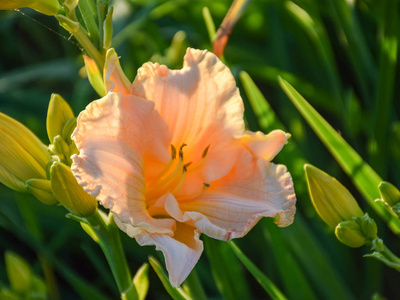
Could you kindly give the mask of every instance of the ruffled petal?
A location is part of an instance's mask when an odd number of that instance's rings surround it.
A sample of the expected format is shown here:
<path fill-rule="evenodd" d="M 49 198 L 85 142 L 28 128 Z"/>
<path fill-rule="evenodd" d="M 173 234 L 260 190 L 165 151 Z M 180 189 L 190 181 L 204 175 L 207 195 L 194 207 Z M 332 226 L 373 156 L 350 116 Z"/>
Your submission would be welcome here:
<path fill-rule="evenodd" d="M 150 232 L 171 232 L 174 220 L 158 220 L 150 217 L 146 209 L 145 196 L 146 187 L 145 168 L 153 169 L 153 165 L 161 165 L 161 162 L 169 161 L 170 155 L 168 149 L 170 137 L 166 125 L 154 109 L 154 103 L 134 96 L 122 96 L 118 94 L 112 93 L 99 100 L 92 102 L 78 117 L 77 127 L 72 136 L 80 152 L 79 156 L 73 156 L 72 170 L 80 185 L 88 192 L 94 196 L 107 208 L 116 214 L 123 222 L 137 226 L 141 226 Z"/>
<path fill-rule="evenodd" d="M 112 48 L 107 51 L 104 69 L 104 80 L 105 88 L 106 92 L 113 92 L 120 93 L 123 95 L 129 94 L 132 86 L 131 82 L 128 79 L 125 75 L 120 65 L 118 56 L 113 48 Z"/>
<path fill-rule="evenodd" d="M 275 130 L 266 135 L 259 131 L 255 133 L 247 131 L 241 138 L 242 145 L 246 147 L 252 154 L 256 156 L 264 159 L 270 161 L 276 156 L 287 142 L 288 138 L 290 138 L 290 134 L 285 133 L 281 130 Z"/>
<path fill-rule="evenodd" d="M 195 227 L 182 223 L 176 223 L 176 229 L 173 236 L 157 234 L 140 234 L 135 237 L 137 241 L 140 245 L 155 245 L 157 250 L 162 251 L 164 255 L 167 269 L 169 274 L 169 279 L 172 286 L 177 287 L 181 285 L 193 269 L 200 257 L 203 250 L 203 243 L 199 238 L 200 234 Z"/>
<path fill-rule="evenodd" d="M 295 197 L 291 177 L 285 166 L 272 164 L 261 158 L 255 159 L 249 152 L 244 151 L 234 169 L 225 177 L 215 182 L 211 182 L 209 188 L 196 198 L 190 199 L 179 199 L 175 201 L 170 196 L 165 203 L 165 210 L 178 221 L 183 223 L 191 219 L 200 232 L 217 239 L 228 240 L 244 236 L 262 217 L 272 217 L 279 216 L 276 224 L 281 227 L 290 225 L 293 221 L 295 210 Z"/>
<path fill-rule="evenodd" d="M 195 162 L 200 161 L 204 150 L 210 145 L 203 171 L 212 179 L 220 178 L 228 173 L 232 167 L 238 153 L 235 147 L 229 146 L 234 137 L 240 138 L 244 130 L 243 113 L 243 103 L 231 72 L 215 55 L 207 51 L 194 50 L 189 48 L 184 59 L 184 67 L 180 70 L 169 70 L 166 66 L 150 63 L 146 63 L 138 70 L 138 74 L 132 86 L 132 94 L 154 101 L 156 108 L 169 127 L 172 137 L 172 143 L 177 147 L 184 143 L 188 145 L 184 151 L 185 157 L 190 161 Z"/>

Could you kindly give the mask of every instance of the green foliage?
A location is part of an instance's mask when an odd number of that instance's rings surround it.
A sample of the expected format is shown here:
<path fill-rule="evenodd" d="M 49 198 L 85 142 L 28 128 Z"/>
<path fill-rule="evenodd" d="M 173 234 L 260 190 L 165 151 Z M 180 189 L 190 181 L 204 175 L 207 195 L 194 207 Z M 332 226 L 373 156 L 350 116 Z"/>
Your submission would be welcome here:
<path fill-rule="evenodd" d="M 345 247 L 319 218 L 310 202 L 303 167 L 306 162 L 312 164 L 338 179 L 355 197 L 363 211 L 368 211 L 375 220 L 386 247 L 399 254 L 399 219 L 377 198 L 383 198 L 386 202 L 397 201 L 400 182 L 400 102 L 396 100 L 400 92 L 397 61 L 398 55 L 399 21 L 398 0 L 369 1 L 321 0 L 272 0 L 268 1 L 252 1 L 233 30 L 223 55 L 235 76 L 245 102 L 248 129 L 266 132 L 279 128 L 291 133 L 292 137 L 274 161 L 286 165 L 292 174 L 297 196 L 297 211 L 294 225 L 280 230 L 269 220 L 262 221 L 245 237 L 235 242 L 242 251 L 233 245 L 203 237 L 205 251 L 195 270 L 180 290 L 171 288 L 162 265 L 150 257 L 151 268 L 142 270 L 133 281 L 141 300 L 146 290 L 150 299 L 205 299 L 265 299 L 271 288 L 290 299 L 368 299 L 374 297 L 396 298 L 400 274 L 382 264 L 375 264 L 361 256 L 366 251 Z M 64 23 L 72 30 L 79 30 L 78 39 L 87 33 L 97 49 L 90 49 L 94 60 L 89 78 L 99 86 L 96 94 L 84 72 L 78 72 L 84 65 L 82 50 L 68 32 L 61 28 L 54 18 L 42 15 L 28 8 L 17 11 L 0 11 L 0 38 L 2 42 L 0 66 L 0 111 L 20 121 L 48 144 L 45 123 L 49 97 L 53 92 L 63 96 L 77 115 L 91 101 L 104 94 L 101 84 L 101 58 L 111 43 L 120 57 L 121 64 L 129 79 L 133 80 L 139 67 L 150 59 L 175 68 L 180 67 L 186 46 L 211 50 L 211 42 L 231 3 L 227 0 L 126 0 L 116 0 L 114 10 L 96 9 L 95 3 L 108 1 L 80 0 L 78 6 L 77 20 L 83 20 L 81 27 L 75 28 L 76 23 Z M 111 284 L 110 269 L 97 244 L 90 239 L 77 223 L 65 218 L 66 211 L 58 206 L 46 206 L 29 195 L 16 194 L 0 185 L 0 258 L 7 250 L 20 254 L 34 274 L 39 274 L 53 299 L 116 299 L 119 294 L 118 288 Z M 52 143 L 57 135 L 57 149 L 68 154 L 75 153 L 68 139 L 75 123 L 71 116 L 59 116 L 49 135 Z M 146 262 L 149 253 L 155 255 L 154 247 L 139 247 L 131 237 L 121 236 L 132 275 Z M 0 299 L 16 299 L 6 272 L 6 262 L 0 260 Z M 375 251 L 371 256 L 390 266 L 394 259 Z M 38 189 L 38 182 L 28 182 L 29 188 Z M 99 19 L 107 17 L 108 22 L 99 27 Z M 43 196 L 44 189 L 34 191 Z M 386 222 L 394 233 L 386 229 Z M 114 21 L 110 27 L 111 13 Z"/>

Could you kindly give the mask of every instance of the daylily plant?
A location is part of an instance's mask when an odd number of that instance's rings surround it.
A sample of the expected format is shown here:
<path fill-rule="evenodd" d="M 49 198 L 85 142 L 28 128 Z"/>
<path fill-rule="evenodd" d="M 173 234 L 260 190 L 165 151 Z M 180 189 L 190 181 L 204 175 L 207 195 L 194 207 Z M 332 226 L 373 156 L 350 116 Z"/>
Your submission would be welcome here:
<path fill-rule="evenodd" d="M 245 131 L 243 103 L 230 70 L 213 54 L 207 51 L 188 49 L 182 70 L 170 70 L 164 65 L 146 63 L 139 70 L 135 80 L 132 84 L 124 75 L 115 52 L 112 48 L 108 53 L 104 72 L 107 95 L 88 105 L 78 118 L 77 127 L 72 136 L 81 154 L 73 156 L 72 170 L 80 185 L 113 213 L 117 225 L 141 245 L 153 245 L 164 254 L 171 284 L 178 287 L 193 269 L 203 250 L 203 242 L 199 239 L 202 233 L 214 238 L 227 241 L 233 238 L 243 237 L 262 217 L 276 217 L 275 223 L 281 227 L 290 225 L 293 221 L 296 201 L 291 177 L 285 166 L 274 164 L 270 162 L 287 142 L 289 135 L 280 130 L 275 130 L 267 135 Z"/>

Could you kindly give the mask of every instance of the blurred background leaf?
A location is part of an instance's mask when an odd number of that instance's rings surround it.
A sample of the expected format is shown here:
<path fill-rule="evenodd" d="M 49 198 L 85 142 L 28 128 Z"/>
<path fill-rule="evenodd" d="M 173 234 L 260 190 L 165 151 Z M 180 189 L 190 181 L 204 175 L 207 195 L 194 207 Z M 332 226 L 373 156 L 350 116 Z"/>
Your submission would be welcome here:
<path fill-rule="evenodd" d="M 286 165 L 293 176 L 298 202 L 294 225 L 279 230 L 268 220 L 262 220 L 246 237 L 235 242 L 245 255 L 290 299 L 368 299 L 377 294 L 396 299 L 399 274 L 376 261 L 362 258 L 363 249 L 349 249 L 336 240 L 332 232 L 318 217 L 310 202 L 305 183 L 303 164 L 308 162 L 329 173 L 349 189 L 364 210 L 377 220 L 378 216 L 370 209 L 353 183 L 351 175 L 346 175 L 279 86 L 278 76 L 282 77 L 304 97 L 332 127 L 384 180 L 400 187 L 400 110 L 397 56 L 399 5 L 397 0 L 372 1 L 368 0 L 265 0 L 251 2 L 234 28 L 225 49 L 224 58 L 236 78 L 246 107 L 245 118 L 248 129 L 267 132 L 278 127 L 291 133 L 292 137 L 274 161 Z M 87 79 L 79 76 L 79 71 L 84 65 L 80 49 L 66 31 L 60 28 L 54 18 L 41 15 L 29 8 L 19 11 L 0 11 L 0 111 L 24 123 L 47 144 L 45 121 L 48 102 L 52 93 L 58 93 L 68 101 L 76 115 L 91 101 L 98 98 Z M 45 255 L 53 266 L 61 299 L 115 298 L 118 292 L 110 277 L 109 267 L 98 246 L 87 237 L 78 224 L 65 218 L 66 211 L 60 207 L 43 205 L 31 197 L 19 195 L 0 185 L 0 258 L 8 250 L 18 254 L 28 261 L 35 274 L 42 275 L 38 255 Z M 163 63 L 172 68 L 180 68 L 186 46 L 211 50 L 209 32 L 203 17 L 203 8 L 208 7 L 208 18 L 219 27 L 232 2 L 227 0 L 115 0 L 113 45 L 121 59 L 121 64 L 129 79 L 133 80 L 139 67 L 149 60 Z M 208 299 L 268 298 L 266 292 L 236 258 L 229 245 L 203 237 L 206 250 L 195 270 Z M 122 234 L 122 240 L 133 275 L 151 254 L 162 262 L 162 256 L 152 247 L 141 247 L 133 240 Z M 41 239 L 27 229 L 16 198 L 30 203 L 41 231 Z M 170 299 L 155 272 L 150 267 L 148 299 Z M 399 239 L 379 221 L 379 231 L 387 246 L 396 254 L 400 251 Z M 4 260 L 0 260 L 0 286 L 8 286 Z M 239 295 L 224 291 L 224 284 L 237 284 L 240 289 Z M 233 282 L 224 268 L 230 268 L 241 283 Z M 224 257 L 217 264 L 217 257 Z"/>

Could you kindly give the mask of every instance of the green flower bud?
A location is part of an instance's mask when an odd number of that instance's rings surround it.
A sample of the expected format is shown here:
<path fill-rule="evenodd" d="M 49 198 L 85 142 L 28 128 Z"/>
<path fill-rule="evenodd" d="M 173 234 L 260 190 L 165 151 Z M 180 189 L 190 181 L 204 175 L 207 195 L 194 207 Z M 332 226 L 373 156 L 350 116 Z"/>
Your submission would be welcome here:
<path fill-rule="evenodd" d="M 392 210 L 399 218 L 400 216 L 400 203 L 398 203 L 392 206 Z"/>
<path fill-rule="evenodd" d="M 31 284 L 32 278 L 32 272 L 30 267 L 26 261 L 21 257 L 13 252 L 7 251 L 5 254 L 5 261 L 7 274 L 11 287 L 15 291 L 22 293 L 28 291 Z"/>
<path fill-rule="evenodd" d="M 372 240 L 376 238 L 377 236 L 377 226 L 375 222 L 372 218 L 371 219 L 367 213 L 363 216 L 358 218 L 361 229 L 365 236 L 368 240 Z"/>
<path fill-rule="evenodd" d="M 70 119 L 65 123 L 65 124 L 62 130 L 61 137 L 66 141 L 69 146 L 72 142 L 71 136 L 76 127 L 77 123 L 77 119 L 75 117 Z"/>
<path fill-rule="evenodd" d="M 72 173 L 71 169 L 63 163 L 58 162 L 54 162 L 50 170 L 50 177 L 53 193 L 59 202 L 70 211 L 77 215 L 81 217 L 86 217 L 92 215 L 96 211 L 97 207 L 97 200 L 86 192 L 83 189 L 78 183 Z"/>
<path fill-rule="evenodd" d="M 103 39 L 103 49 L 107 50 L 111 48 L 112 42 L 113 29 L 112 25 L 113 7 L 114 6 L 111 6 L 108 12 L 105 20 L 103 26 L 104 30 Z"/>
<path fill-rule="evenodd" d="M 17 121 L 1 113 L 0 114 L 0 182 L 12 189 L 17 191 L 26 192 L 25 182 L 30 179 L 35 178 L 42 179 L 46 179 L 46 165 L 51 158 L 46 146 L 27 128 Z"/>
<path fill-rule="evenodd" d="M 400 192 L 395 186 L 388 182 L 381 182 L 378 187 L 379 189 L 382 200 L 388 204 L 388 205 L 393 206 L 400 202 Z"/>
<path fill-rule="evenodd" d="M 336 226 L 335 233 L 336 236 L 340 242 L 348 246 L 353 248 L 357 248 L 363 246 L 367 241 L 366 237 L 362 231 L 360 224 L 353 220 L 347 220 L 349 221 L 344 221 L 340 223 Z"/>
<path fill-rule="evenodd" d="M 11 10 L 25 7 L 29 7 L 38 11 L 41 13 L 51 16 L 58 14 L 61 7 L 58 0 L 0 0 L 0 10 Z"/>
<path fill-rule="evenodd" d="M 56 154 L 62 158 L 69 158 L 69 147 L 68 145 L 63 138 L 59 135 L 58 135 L 54 137 L 53 142 L 53 148 Z"/>
<path fill-rule="evenodd" d="M 304 166 L 308 188 L 311 200 L 317 212 L 324 221 L 330 226 L 334 228 L 342 221 L 350 220 L 354 217 L 363 216 L 363 213 L 356 201 L 349 191 L 339 182 L 334 178 L 312 165 L 307 164 Z"/>
<path fill-rule="evenodd" d="M 49 180 L 43 179 L 31 179 L 26 181 L 26 189 L 40 201 L 45 204 L 48 205 L 53 205 L 57 203 L 59 203 L 53 194 L 52 190 L 51 183 Z"/>
<path fill-rule="evenodd" d="M 74 118 L 74 113 L 69 105 L 60 95 L 56 94 L 52 94 L 49 104 L 46 123 L 47 131 L 50 143 L 52 143 L 54 139 L 57 135 L 62 135 L 63 129 L 64 127 L 71 118 Z"/>

